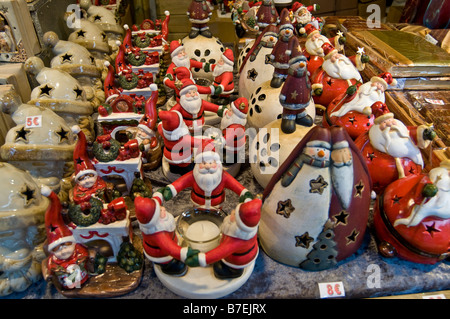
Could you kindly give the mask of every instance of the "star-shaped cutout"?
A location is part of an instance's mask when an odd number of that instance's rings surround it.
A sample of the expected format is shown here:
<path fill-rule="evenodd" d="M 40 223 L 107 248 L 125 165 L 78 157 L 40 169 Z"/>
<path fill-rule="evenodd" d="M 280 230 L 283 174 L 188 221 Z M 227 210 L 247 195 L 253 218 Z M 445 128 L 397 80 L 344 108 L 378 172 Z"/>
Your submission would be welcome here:
<path fill-rule="evenodd" d="M 331 79 L 329 79 L 326 81 L 329 86 L 332 86 L 333 82 L 334 83 L 333 79 L 329 78 Z"/>
<path fill-rule="evenodd" d="M 265 55 L 265 64 L 271 64 L 270 54 L 266 54 L 268 55 Z"/>
<path fill-rule="evenodd" d="M 359 232 L 354 229 L 350 235 L 346 237 L 347 241 L 347 245 L 355 242 L 359 234 Z"/>
<path fill-rule="evenodd" d="M 82 96 L 83 90 L 78 87 L 77 87 L 73 89 L 75 90 L 74 91 L 76 95 L 77 100 L 78 99 L 83 97 Z"/>
<path fill-rule="evenodd" d="M 91 62 L 91 64 L 94 64 L 95 66 L 95 58 L 92 56 L 89 57 L 89 58 Z"/>
<path fill-rule="evenodd" d="M 355 191 L 356 189 L 355 196 L 356 197 L 362 197 L 362 193 L 365 187 L 362 181 L 359 181 L 359 183 L 355 185 Z"/>
<path fill-rule="evenodd" d="M 97 15 L 94 16 L 94 21 L 101 21 L 102 17 L 101 16 L 97 14 Z"/>
<path fill-rule="evenodd" d="M 353 126 L 355 121 L 356 123 L 357 121 L 355 116 L 351 117 L 350 116 L 348 120 Z"/>
<path fill-rule="evenodd" d="M 64 140 L 68 140 L 68 137 L 69 131 L 66 130 L 62 127 L 60 127 L 60 130 L 55 132 L 59 137 L 59 141 L 61 144 Z"/>
<path fill-rule="evenodd" d="M 395 204 L 399 204 L 400 201 L 402 197 L 398 197 L 396 194 L 392 200 L 394 205 Z"/>
<path fill-rule="evenodd" d="M 101 34 L 103 42 L 104 41 L 106 41 L 107 37 L 106 33 L 102 32 Z"/>
<path fill-rule="evenodd" d="M 371 152 L 370 154 L 369 152 L 367 156 L 370 161 L 373 161 L 374 158 L 376 158 L 376 156 L 374 152 Z"/>
<path fill-rule="evenodd" d="M 302 247 L 308 249 L 310 244 L 315 240 L 311 237 L 310 237 L 308 232 L 303 233 L 305 234 L 299 236 L 295 236 L 295 242 L 296 240 L 295 247 Z"/>
<path fill-rule="evenodd" d="M 82 30 L 80 30 L 76 33 L 77 37 L 85 37 L 85 35 L 86 31 Z"/>
<path fill-rule="evenodd" d="M 291 213 L 296 209 L 292 206 L 292 203 L 290 199 L 288 199 L 284 201 L 279 201 L 277 207 L 276 213 L 285 217 L 285 218 L 289 218 Z"/>
<path fill-rule="evenodd" d="M 349 213 L 344 210 L 343 210 L 338 214 L 334 215 L 333 217 L 335 220 L 336 221 L 335 224 L 338 225 L 338 224 L 347 225 L 347 219 L 349 215 Z"/>
<path fill-rule="evenodd" d="M 50 96 L 50 92 L 54 89 L 47 84 L 45 86 L 41 87 L 40 88 L 40 94 L 39 94 L 40 96 L 45 95 Z"/>
<path fill-rule="evenodd" d="M 26 127 L 22 127 L 20 130 L 16 131 L 16 137 L 15 139 L 16 141 L 22 139 L 25 141 L 28 141 L 27 136 L 31 131 L 26 129 L 24 128 Z"/>
<path fill-rule="evenodd" d="M 79 157 L 75 159 L 76 164 L 79 165 L 83 163 L 85 161 L 81 158 Z"/>
<path fill-rule="evenodd" d="M 247 78 L 252 80 L 255 81 L 257 76 L 258 76 L 258 74 L 254 68 L 252 68 L 252 69 L 248 71 L 247 76 Z"/>
<path fill-rule="evenodd" d="M 61 56 L 61 63 L 67 62 L 71 62 L 72 60 L 72 55 L 67 53 L 65 53 L 65 54 Z"/>
<path fill-rule="evenodd" d="M 54 232 L 59 228 L 57 226 L 53 226 L 53 224 L 50 224 L 48 228 L 49 228 L 50 232 Z"/>
<path fill-rule="evenodd" d="M 35 190 L 31 188 L 30 187 L 30 186 L 26 184 L 24 185 L 23 185 L 21 190 L 20 191 L 19 195 L 25 199 L 25 206 L 29 206 L 35 199 Z"/>
<path fill-rule="evenodd" d="M 322 194 L 324 189 L 328 186 L 328 184 L 320 174 L 318 178 L 314 180 L 314 179 L 310 181 L 310 193 L 317 193 Z"/>
<path fill-rule="evenodd" d="M 435 227 L 435 223 L 434 221 L 432 225 L 423 225 L 426 227 L 426 231 L 430 234 L 431 237 L 433 237 L 433 233 L 436 232 L 440 232 L 440 230 L 436 228 Z"/>

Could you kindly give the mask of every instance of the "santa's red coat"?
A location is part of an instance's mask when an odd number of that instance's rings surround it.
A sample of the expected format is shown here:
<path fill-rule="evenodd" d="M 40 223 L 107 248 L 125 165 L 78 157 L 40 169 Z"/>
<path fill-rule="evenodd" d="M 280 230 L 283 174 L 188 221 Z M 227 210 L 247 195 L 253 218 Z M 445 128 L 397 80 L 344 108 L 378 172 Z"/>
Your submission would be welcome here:
<path fill-rule="evenodd" d="M 218 207 L 225 201 L 225 189 L 229 189 L 239 196 L 243 195 L 247 190 L 244 186 L 239 183 L 236 179 L 227 172 L 223 170 L 221 181 L 217 187 L 208 194 L 202 189 L 199 186 L 195 180 L 193 170 L 192 172 L 187 173 L 176 180 L 171 184 L 168 185 L 172 192 L 173 196 L 174 196 L 183 190 L 190 187 L 192 188 L 191 195 L 191 199 L 196 205 L 201 206 L 207 205 Z"/>
<path fill-rule="evenodd" d="M 81 186 L 78 184 L 76 184 L 72 191 L 73 193 L 73 197 L 74 203 L 78 205 L 84 202 L 88 202 L 91 198 L 92 197 L 96 195 L 97 191 L 106 189 L 106 183 L 101 177 L 97 177 L 97 179 L 94 185 L 90 188 L 85 188 Z"/>
<path fill-rule="evenodd" d="M 316 70 L 320 68 L 324 60 L 324 58 L 320 56 L 314 55 L 309 54 L 306 50 L 306 49 L 303 50 L 303 54 L 307 59 L 307 68 L 310 77 L 313 75 Z"/>
<path fill-rule="evenodd" d="M 230 94 L 234 92 L 234 77 L 233 72 L 226 71 L 221 74 L 215 77 L 214 80 L 214 87 L 216 87 L 221 86 L 222 90 L 221 96 L 223 94 Z M 216 65 L 212 65 L 212 69 L 213 71 Z"/>
<path fill-rule="evenodd" d="M 170 232 L 166 231 L 162 231 L 151 234 L 142 233 L 143 239 L 143 246 L 145 254 L 149 260 L 159 263 L 164 263 L 169 261 L 173 258 L 180 260 L 184 260 L 185 256 L 182 257 L 182 248 L 176 243 L 177 239 L 176 235 L 174 231 Z"/>
<path fill-rule="evenodd" d="M 193 114 L 184 109 L 180 103 L 175 104 L 170 110 L 175 110 L 180 112 L 182 116 L 184 121 L 190 130 L 197 129 L 195 128 L 200 128 L 204 125 L 205 121 L 204 114 L 205 111 L 209 111 L 217 114 L 220 106 L 205 100 L 202 100 L 201 106 L 199 110 L 196 114 Z"/>
<path fill-rule="evenodd" d="M 245 134 L 245 127 L 239 124 L 231 124 L 226 128 L 222 130 L 222 134 L 225 140 L 225 149 L 229 151 L 237 152 L 245 146 L 246 139 Z"/>
<path fill-rule="evenodd" d="M 173 69 L 177 68 L 177 66 L 173 61 L 169 66 L 166 72 L 166 75 L 163 81 L 164 85 L 165 85 L 173 89 L 175 89 L 175 82 L 174 82 L 176 78 L 175 70 Z M 204 63 L 196 60 L 190 59 L 190 65 L 189 70 L 191 70 L 194 68 L 203 69 L 204 67 Z M 171 75 L 171 78 L 167 76 L 167 75 Z"/>

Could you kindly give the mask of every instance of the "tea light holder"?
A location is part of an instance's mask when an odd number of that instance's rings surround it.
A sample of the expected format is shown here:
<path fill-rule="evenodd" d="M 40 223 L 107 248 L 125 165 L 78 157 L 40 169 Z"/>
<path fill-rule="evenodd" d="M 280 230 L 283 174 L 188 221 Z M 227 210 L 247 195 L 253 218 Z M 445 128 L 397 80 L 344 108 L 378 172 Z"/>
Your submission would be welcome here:
<path fill-rule="evenodd" d="M 215 277 L 212 265 L 205 267 L 190 267 L 185 275 L 180 277 L 168 275 L 162 272 L 159 265 L 154 265 L 154 269 L 157 276 L 164 286 L 176 294 L 187 298 L 210 299 L 223 297 L 239 289 L 248 279 L 253 271 L 255 260 L 250 265 L 245 268 L 244 272 L 240 277 L 232 279 L 222 280 Z M 206 252 L 215 248 L 220 244 L 221 236 L 221 232 L 220 228 L 227 213 L 220 209 L 192 208 L 177 217 L 176 232 L 181 246 L 189 246 L 202 252 Z"/>

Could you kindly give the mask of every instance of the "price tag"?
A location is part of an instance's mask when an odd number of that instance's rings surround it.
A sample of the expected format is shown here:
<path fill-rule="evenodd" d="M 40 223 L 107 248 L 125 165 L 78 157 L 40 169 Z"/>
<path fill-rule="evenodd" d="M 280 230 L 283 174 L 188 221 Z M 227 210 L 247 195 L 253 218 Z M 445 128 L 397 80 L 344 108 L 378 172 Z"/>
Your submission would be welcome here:
<path fill-rule="evenodd" d="M 42 115 L 35 115 L 37 116 L 32 116 L 26 117 L 26 121 L 25 126 L 27 128 L 32 128 L 41 127 L 42 125 Z"/>
<path fill-rule="evenodd" d="M 343 282 L 330 282 L 328 283 L 319 283 L 318 286 L 319 284 L 320 297 L 323 298 L 344 297 L 345 295 L 345 291 L 344 287 Z"/>
<path fill-rule="evenodd" d="M 446 299 L 445 295 L 443 294 L 437 294 L 435 295 L 428 295 L 421 297 L 424 299 Z"/>
<path fill-rule="evenodd" d="M 443 105 L 445 104 L 443 100 L 434 99 L 424 98 L 426 102 L 431 103 L 429 104 Z"/>

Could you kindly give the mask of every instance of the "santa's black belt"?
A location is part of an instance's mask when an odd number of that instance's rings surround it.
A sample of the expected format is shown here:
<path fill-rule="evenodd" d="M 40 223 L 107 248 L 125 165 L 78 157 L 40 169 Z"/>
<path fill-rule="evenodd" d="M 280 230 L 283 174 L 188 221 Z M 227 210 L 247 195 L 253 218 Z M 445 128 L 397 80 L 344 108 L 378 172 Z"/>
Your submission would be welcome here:
<path fill-rule="evenodd" d="M 184 121 L 185 120 L 189 120 L 192 121 L 200 119 L 203 117 L 203 112 L 201 115 L 195 118 L 188 118 L 183 116 Z"/>
<path fill-rule="evenodd" d="M 216 195 L 206 196 L 198 193 L 194 191 L 193 191 L 197 196 L 206 199 L 204 200 L 209 200 L 221 197 L 223 194 L 223 192 L 220 193 Z"/>
<path fill-rule="evenodd" d="M 236 256 L 244 256 L 251 252 L 255 247 L 255 245 L 253 245 L 248 251 L 241 253 L 234 253 L 231 255 Z"/>
<path fill-rule="evenodd" d="M 222 83 L 220 82 L 218 82 L 214 81 L 214 84 L 219 85 Z M 230 85 L 234 82 L 232 81 L 231 81 L 228 83 L 224 85 Z"/>

